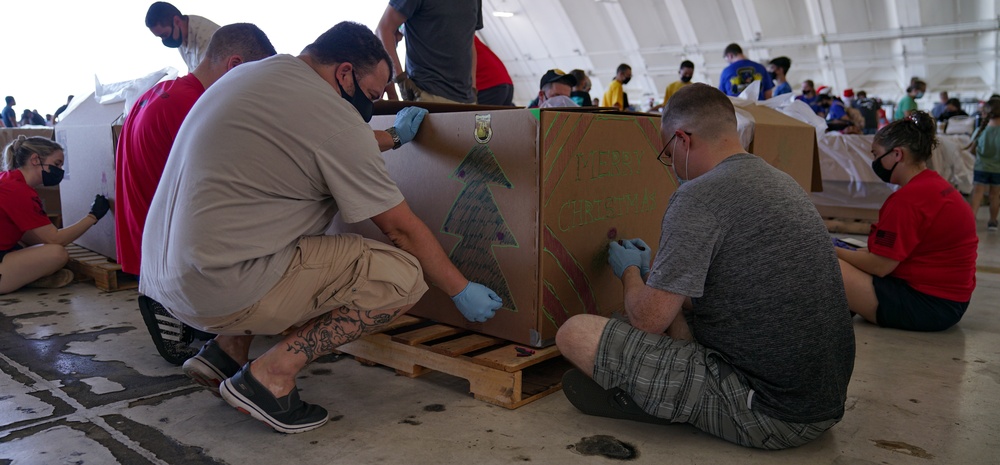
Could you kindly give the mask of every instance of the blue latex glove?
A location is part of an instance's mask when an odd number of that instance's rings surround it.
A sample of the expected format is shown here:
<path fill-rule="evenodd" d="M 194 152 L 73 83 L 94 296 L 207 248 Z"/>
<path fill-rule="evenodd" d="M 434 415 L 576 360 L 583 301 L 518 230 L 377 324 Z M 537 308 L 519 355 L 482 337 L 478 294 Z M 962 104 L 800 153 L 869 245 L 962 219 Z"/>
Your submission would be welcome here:
<path fill-rule="evenodd" d="M 623 243 L 626 249 L 636 249 L 640 251 L 641 260 L 640 267 L 641 276 L 645 277 L 650 272 L 651 253 L 651 249 L 641 238 L 636 238 L 634 239 L 624 240 Z"/>
<path fill-rule="evenodd" d="M 415 136 L 421 123 L 428 111 L 423 108 L 411 106 L 403 109 L 397 113 L 395 118 L 394 127 L 401 143 L 405 144 L 411 141 Z"/>
<path fill-rule="evenodd" d="M 624 272 L 628 267 L 633 266 L 638 267 L 641 273 L 642 267 L 642 252 L 634 245 L 629 242 L 622 242 L 630 247 L 623 246 L 614 241 L 609 244 L 609 263 L 612 267 L 614 273 L 616 277 L 621 278 Z"/>
<path fill-rule="evenodd" d="M 493 291 L 484 285 L 470 281 L 468 285 L 458 294 L 452 297 L 454 303 L 465 318 L 473 322 L 484 322 L 493 317 L 502 304 L 502 299 Z"/>

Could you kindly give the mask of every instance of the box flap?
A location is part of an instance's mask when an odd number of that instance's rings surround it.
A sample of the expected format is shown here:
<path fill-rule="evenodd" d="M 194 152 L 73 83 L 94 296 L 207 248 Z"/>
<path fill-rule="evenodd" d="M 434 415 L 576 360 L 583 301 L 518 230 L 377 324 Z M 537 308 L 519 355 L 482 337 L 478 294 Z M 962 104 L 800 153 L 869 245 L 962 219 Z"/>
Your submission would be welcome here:
<path fill-rule="evenodd" d="M 92 92 L 88 97 L 83 99 L 80 103 L 68 113 L 62 115 L 60 120 L 56 125 L 57 130 L 62 128 L 76 126 L 93 126 L 98 125 L 105 126 L 109 126 L 117 120 L 124 112 L 124 102 L 118 102 L 110 104 L 100 104 L 94 99 L 94 95 Z"/>
<path fill-rule="evenodd" d="M 742 108 L 752 114 L 755 120 L 754 136 L 749 151 L 767 161 L 773 166 L 789 174 L 807 191 L 817 192 L 822 191 L 822 179 L 819 162 L 819 151 L 814 127 L 769 108 L 758 105 L 750 105 Z"/>

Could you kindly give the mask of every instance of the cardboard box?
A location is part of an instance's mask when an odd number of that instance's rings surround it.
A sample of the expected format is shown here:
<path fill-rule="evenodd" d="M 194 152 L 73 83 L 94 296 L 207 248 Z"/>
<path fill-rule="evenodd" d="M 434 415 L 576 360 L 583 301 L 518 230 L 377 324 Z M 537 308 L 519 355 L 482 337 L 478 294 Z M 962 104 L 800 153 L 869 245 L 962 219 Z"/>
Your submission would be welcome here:
<path fill-rule="evenodd" d="M 124 102 L 104 105 L 97 103 L 92 93 L 61 118 L 55 129 L 56 141 L 65 148 L 66 176 L 60 186 L 62 210 L 64 224 L 71 224 L 89 213 L 95 194 L 105 195 L 113 205 L 115 190 L 115 137 L 113 126 L 124 112 Z M 113 210 L 74 243 L 112 259 L 116 259 L 116 251 Z"/>
<path fill-rule="evenodd" d="M 28 137 L 34 137 L 39 136 L 54 140 L 54 132 L 53 128 L 0 128 L 0 150 L 6 149 L 7 145 L 21 135 Z M 35 188 L 38 193 L 46 212 L 51 216 L 56 216 L 60 215 L 61 209 L 59 186 L 45 187 L 47 186 L 39 186 Z"/>
<path fill-rule="evenodd" d="M 750 112 L 755 120 L 754 135 L 748 151 L 764 159 L 770 164 L 792 176 L 806 192 L 821 192 L 823 184 L 819 159 L 819 151 L 816 135 L 816 128 L 770 108 L 758 105 L 748 105 L 740 109 Z"/>
<path fill-rule="evenodd" d="M 595 113 L 579 110 L 489 109 L 465 106 L 425 105 L 430 110 L 415 141 L 383 155 L 390 173 L 416 214 L 429 226 L 459 269 L 469 278 L 491 287 L 504 299 L 504 307 L 486 324 L 467 323 L 444 293 L 433 287 L 409 313 L 531 346 L 545 346 L 553 343 L 556 330 L 569 316 L 584 313 L 607 315 L 623 309 L 622 286 L 607 263 L 608 241 L 639 236 L 656 251 L 659 241 L 662 217 L 677 183 L 671 170 L 655 160 L 663 144 L 659 133 L 660 117 L 651 114 Z M 754 108 L 758 131 L 753 146 L 765 159 L 792 174 L 806 189 L 813 187 L 816 154 L 815 129 L 767 108 Z M 348 226 L 336 218 L 329 232 L 353 232 L 386 242 L 386 238 L 370 221 Z M 381 104 L 371 126 L 377 129 L 390 127 L 400 106 Z"/>

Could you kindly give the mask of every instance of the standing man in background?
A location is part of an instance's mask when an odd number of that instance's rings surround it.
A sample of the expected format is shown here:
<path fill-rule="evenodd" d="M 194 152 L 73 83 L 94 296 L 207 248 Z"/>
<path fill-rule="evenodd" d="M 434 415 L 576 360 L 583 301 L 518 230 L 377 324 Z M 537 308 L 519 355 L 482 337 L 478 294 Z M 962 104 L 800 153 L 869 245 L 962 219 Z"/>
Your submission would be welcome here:
<path fill-rule="evenodd" d="M 164 46 L 178 49 L 188 68 L 189 73 L 194 71 L 206 55 L 209 43 L 215 31 L 219 29 L 218 25 L 204 17 L 193 15 L 184 15 L 172 4 L 165 2 L 154 2 L 147 11 L 145 19 L 145 24 L 152 34 L 160 38 Z"/>
<path fill-rule="evenodd" d="M 503 63 L 495 53 L 480 40 L 478 36 L 474 36 L 476 66 L 477 104 L 484 105 L 513 106 L 514 89 L 512 79 Z"/>
<path fill-rule="evenodd" d="M 407 101 L 476 104 L 476 59 L 473 39 L 475 31 L 483 28 L 481 0 L 390 0 L 377 27 L 377 34 L 392 61 L 395 83 L 399 85 L 402 99 Z M 405 72 L 396 50 L 396 33 L 404 23 L 403 33 L 407 46 Z M 386 89 L 391 100 L 399 100 L 391 82 Z"/>
<path fill-rule="evenodd" d="M 0 113 L 0 118 L 2 118 L 2 127 L 13 128 L 18 126 L 17 116 L 16 111 L 12 108 L 17 104 L 13 96 L 6 96 L 5 101 L 6 105 Z"/>
<path fill-rule="evenodd" d="M 617 108 L 619 110 L 627 110 L 629 106 L 627 93 L 624 92 L 623 85 L 627 84 L 631 79 L 632 75 L 632 71 L 630 65 L 622 63 L 618 67 L 616 71 L 616 75 L 612 81 L 604 95 L 603 100 L 605 106 Z"/>
<path fill-rule="evenodd" d="M 756 81 L 761 81 L 758 99 L 763 100 L 771 98 L 774 85 L 769 74 L 764 66 L 745 57 L 742 49 L 737 43 L 730 43 L 724 51 L 724 59 L 730 64 L 722 71 L 718 88 L 730 96 L 739 96 L 745 88 Z"/>
<path fill-rule="evenodd" d="M 671 96 L 681 88 L 691 83 L 695 66 L 690 60 L 683 60 L 678 71 L 679 77 L 679 81 L 676 81 L 668 85 L 665 91 L 663 102 L 652 107 L 651 110 L 660 110 L 666 105 Z"/>

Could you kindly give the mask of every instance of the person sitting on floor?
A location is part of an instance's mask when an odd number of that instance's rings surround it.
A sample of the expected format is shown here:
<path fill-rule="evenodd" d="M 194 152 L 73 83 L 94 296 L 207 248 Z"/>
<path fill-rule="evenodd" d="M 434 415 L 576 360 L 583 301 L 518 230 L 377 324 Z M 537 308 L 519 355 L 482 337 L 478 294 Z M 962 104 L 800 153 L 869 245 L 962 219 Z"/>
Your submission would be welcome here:
<path fill-rule="evenodd" d="M 666 104 L 661 121 L 661 135 L 666 142 L 659 158 L 684 182 L 670 200 L 663 219 L 659 250 L 650 268 L 651 248 L 639 239 L 610 244 L 609 263 L 624 285 L 625 321 L 587 314 L 573 316 L 557 331 L 556 342 L 562 354 L 580 369 L 565 373 L 562 388 L 572 404 L 584 413 L 656 423 L 689 423 L 710 434 L 747 447 L 779 449 L 804 445 L 841 420 L 855 355 L 854 333 L 836 259 L 825 225 L 806 194 L 791 177 L 742 149 L 733 104 L 721 91 L 705 84 L 692 84 L 677 91 Z"/>
<path fill-rule="evenodd" d="M 57 186 L 63 178 L 64 151 L 59 144 L 43 137 L 26 137 L 21 135 L 3 149 L 3 171 L 0 175 L 0 294 L 7 294 L 25 286 L 51 288 L 61 287 L 70 283 L 74 277 L 71 271 L 63 268 L 69 259 L 65 246 L 78 238 L 101 219 L 109 211 L 109 202 L 103 195 L 96 195 L 89 214 L 71 226 L 59 230 L 54 226 L 45 212 L 34 186 Z"/>
<path fill-rule="evenodd" d="M 976 283 L 975 275 L 978 241 L 974 217 L 960 193 L 936 172 L 926 167 L 936 143 L 934 120 L 926 113 L 917 111 L 907 117 L 891 123 L 877 132 L 872 143 L 872 168 L 882 181 L 902 186 L 886 199 L 868 238 L 868 248 L 859 250 L 836 248 L 851 311 L 882 327 L 918 331 L 942 331 L 958 323 L 967 308 Z"/>

